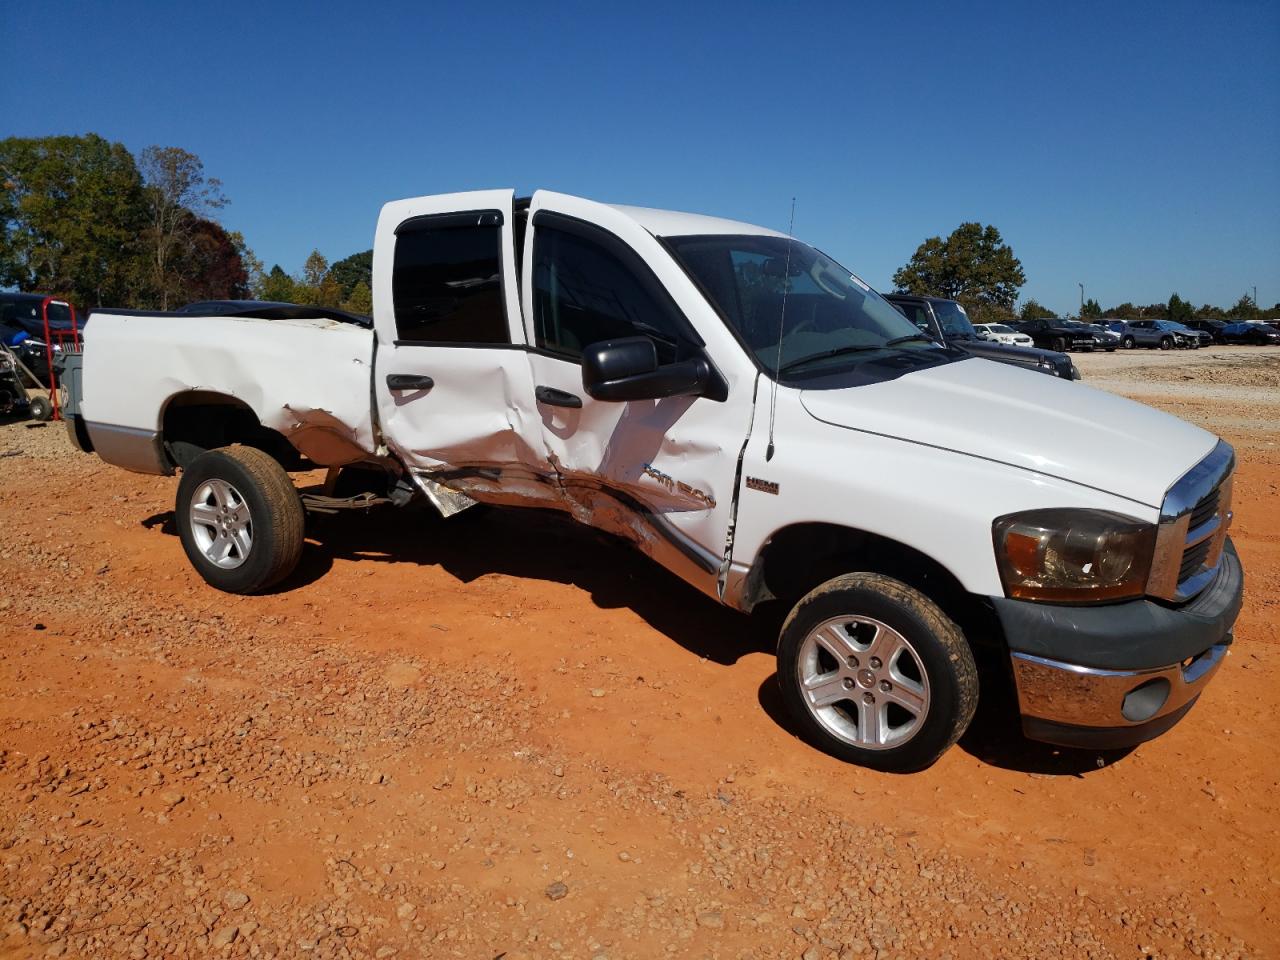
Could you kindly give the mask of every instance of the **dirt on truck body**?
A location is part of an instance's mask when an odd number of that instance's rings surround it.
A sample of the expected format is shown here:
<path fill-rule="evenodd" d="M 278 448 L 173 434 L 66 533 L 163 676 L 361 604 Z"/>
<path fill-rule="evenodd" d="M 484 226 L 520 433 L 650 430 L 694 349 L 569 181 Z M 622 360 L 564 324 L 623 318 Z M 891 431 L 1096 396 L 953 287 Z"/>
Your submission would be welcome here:
<path fill-rule="evenodd" d="M 799 746 L 775 692 L 772 625 L 714 605 L 670 574 L 555 514 L 504 511 L 410 525 L 393 513 L 333 517 L 311 527 L 298 570 L 275 592 L 246 598 L 211 591 L 184 560 L 173 520 L 173 480 L 124 473 L 73 452 L 59 429 L 0 426 L 0 934 L 0 955 L 18 957 L 228 956 L 549 958 L 748 957 L 1266 957 L 1280 952 L 1280 778 L 1277 650 L 1280 645 L 1280 393 L 1249 347 L 1143 357 L 1159 367 L 1126 373 L 1120 356 L 1079 357 L 1084 376 L 1222 433 L 1237 451 L 1233 537 L 1250 574 L 1232 651 L 1190 721 L 1128 753 L 1075 752 L 1009 738 L 1008 703 L 982 701 L 971 732 L 932 768 L 905 778 L 852 766 Z M 466 536 L 437 537 L 433 524 L 468 523 Z M 1212 386 L 1183 390 L 1183 372 Z"/>

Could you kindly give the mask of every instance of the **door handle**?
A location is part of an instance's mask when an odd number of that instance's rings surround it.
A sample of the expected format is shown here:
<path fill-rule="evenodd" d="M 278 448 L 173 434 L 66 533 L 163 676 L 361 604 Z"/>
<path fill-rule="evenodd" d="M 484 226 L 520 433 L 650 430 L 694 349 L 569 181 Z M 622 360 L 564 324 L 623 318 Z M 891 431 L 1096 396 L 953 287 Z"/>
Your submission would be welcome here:
<path fill-rule="evenodd" d="M 386 381 L 388 388 L 392 391 L 404 391 L 408 390 L 421 391 L 430 391 L 434 386 L 434 381 L 432 377 L 425 375 L 399 374 L 387 374 Z"/>
<path fill-rule="evenodd" d="M 535 396 L 538 402 L 547 405 L 578 409 L 583 405 L 580 397 L 571 393 L 548 386 L 537 386 L 535 390 Z"/>

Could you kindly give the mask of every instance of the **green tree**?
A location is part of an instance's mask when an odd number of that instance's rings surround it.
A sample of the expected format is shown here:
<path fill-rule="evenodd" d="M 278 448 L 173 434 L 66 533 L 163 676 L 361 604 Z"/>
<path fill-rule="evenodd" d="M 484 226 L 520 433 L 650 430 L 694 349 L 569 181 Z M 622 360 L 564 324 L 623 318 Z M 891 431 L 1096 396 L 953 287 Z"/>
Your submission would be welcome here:
<path fill-rule="evenodd" d="M 372 284 L 372 269 L 373 251 L 370 249 L 347 257 L 332 264 L 330 274 L 340 286 L 343 298 L 350 298 L 357 285 L 362 282 L 371 290 Z"/>
<path fill-rule="evenodd" d="M 1055 312 L 1044 306 L 1034 299 L 1029 299 L 1023 303 L 1018 315 L 1021 320 L 1029 320 L 1039 318 L 1051 318 L 1056 319 L 1058 316 Z"/>
<path fill-rule="evenodd" d="M 265 274 L 254 293 L 258 299 L 281 302 L 299 302 L 299 284 L 277 264 L 272 267 L 269 273 Z"/>
<path fill-rule="evenodd" d="M 1195 319 L 1224 319 L 1225 313 L 1221 308 L 1208 304 L 1204 304 L 1195 311 Z"/>
<path fill-rule="evenodd" d="M 1229 317 L 1243 321 L 1250 321 L 1262 319 L 1262 312 L 1258 309 L 1251 296 L 1245 294 L 1225 311 Z"/>
<path fill-rule="evenodd" d="M 35 138 L 10 138 L 0 141 L 0 283 L 68 296 L 82 308 L 103 305 L 133 306 L 142 275 L 139 238 L 146 229 L 147 210 L 142 179 L 131 154 L 125 147 L 94 134 Z"/>
<path fill-rule="evenodd" d="M 961 302 L 975 320 L 984 320 L 989 316 L 1010 316 L 1025 277 L 1022 267 L 1009 245 L 1005 244 L 997 228 L 975 222 L 963 223 L 945 239 L 936 236 L 926 239 L 917 249 L 908 262 L 893 275 L 893 283 L 900 292 L 947 297 Z"/>
<path fill-rule="evenodd" d="M 190 261 L 189 249 L 198 224 L 227 203 L 218 179 L 205 177 L 203 163 L 195 154 L 178 147 L 149 146 L 142 151 L 140 166 L 145 180 L 150 224 L 145 236 L 153 295 L 160 309 L 167 309 L 173 300 L 183 298 L 185 277 L 176 266 Z"/>
<path fill-rule="evenodd" d="M 1176 292 L 1171 295 L 1167 305 L 1167 320 L 1178 323 L 1186 323 L 1194 319 L 1194 309 L 1191 303 L 1182 299 Z"/>
<path fill-rule="evenodd" d="M 371 315 L 373 307 L 371 290 L 368 284 L 361 280 L 355 286 L 348 297 L 342 304 L 342 309 L 358 314 Z"/>
<path fill-rule="evenodd" d="M 1096 300 L 1091 298 L 1086 300 L 1081 309 L 1081 319 L 1090 320 L 1101 317 L 1103 314 L 1102 308 Z"/>
<path fill-rule="evenodd" d="M 249 295 L 255 296 L 260 288 L 264 278 L 264 270 L 262 261 L 256 257 L 248 246 L 240 231 L 230 231 L 228 236 L 238 255 L 246 275 L 245 287 Z"/>

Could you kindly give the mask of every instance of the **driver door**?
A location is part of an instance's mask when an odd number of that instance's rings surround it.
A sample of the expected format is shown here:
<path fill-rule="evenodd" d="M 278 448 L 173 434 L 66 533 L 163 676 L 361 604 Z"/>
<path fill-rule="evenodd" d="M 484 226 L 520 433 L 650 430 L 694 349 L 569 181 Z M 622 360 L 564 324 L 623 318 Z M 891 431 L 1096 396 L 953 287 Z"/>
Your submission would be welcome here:
<path fill-rule="evenodd" d="M 541 191 L 533 196 L 523 275 L 523 298 L 533 382 L 544 447 L 557 472 L 562 506 L 581 521 L 628 539 L 646 554 L 708 594 L 720 597 L 729 560 L 738 461 L 752 424 L 756 370 L 702 295 L 654 237 L 625 213 L 603 204 Z M 660 365 L 703 355 L 713 364 L 727 397 L 683 396 L 613 402 L 593 399 L 583 388 L 581 353 L 589 344 L 628 337 L 646 337 L 653 342 Z"/>

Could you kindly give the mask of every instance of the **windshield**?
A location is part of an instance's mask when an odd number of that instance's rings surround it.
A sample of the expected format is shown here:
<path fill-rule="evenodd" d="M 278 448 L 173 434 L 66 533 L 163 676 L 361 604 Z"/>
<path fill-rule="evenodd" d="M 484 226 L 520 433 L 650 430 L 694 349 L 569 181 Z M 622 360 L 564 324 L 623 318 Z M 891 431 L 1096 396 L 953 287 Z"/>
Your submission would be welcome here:
<path fill-rule="evenodd" d="M 702 289 L 765 370 L 774 377 L 815 376 L 854 364 L 882 360 L 888 355 L 921 354 L 927 365 L 952 359 L 952 355 L 921 332 L 905 316 L 849 271 L 807 244 L 783 237 L 761 236 L 696 236 L 665 238 L 667 246 Z"/>
<path fill-rule="evenodd" d="M 992 324 L 987 327 L 989 331 L 997 333 L 1006 334 L 1014 332 L 1012 329 L 1004 325 L 998 324 Z"/>
<path fill-rule="evenodd" d="M 971 338 L 976 336 L 976 332 L 963 307 L 959 303 L 952 301 L 932 300 L 932 306 L 936 317 L 946 336 L 950 338 Z"/>

